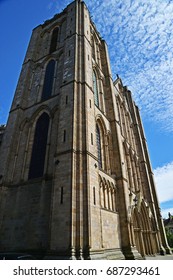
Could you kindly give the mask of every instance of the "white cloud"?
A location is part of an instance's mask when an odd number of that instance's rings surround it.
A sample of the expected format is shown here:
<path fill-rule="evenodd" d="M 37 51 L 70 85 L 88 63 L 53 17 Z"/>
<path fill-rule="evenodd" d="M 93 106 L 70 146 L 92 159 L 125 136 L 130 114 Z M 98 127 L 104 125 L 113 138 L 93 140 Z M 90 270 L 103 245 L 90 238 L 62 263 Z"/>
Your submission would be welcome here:
<path fill-rule="evenodd" d="M 156 186 L 159 199 L 160 202 L 162 203 L 168 201 L 173 200 L 173 162 L 166 164 L 165 166 L 156 168 L 154 171 Z"/>
<path fill-rule="evenodd" d="M 164 218 L 168 218 L 168 213 L 171 212 L 169 213 L 173 214 L 173 208 L 170 208 L 166 209 L 162 209 L 161 214 L 162 212 L 162 217 Z"/>
<path fill-rule="evenodd" d="M 173 32 L 172 34 L 173 24 L 172 18 L 173 10 L 173 2 L 166 0 L 128 0 L 124 1 L 114 0 L 109 1 L 105 0 L 93 1 L 85 0 L 88 6 L 94 21 L 102 37 L 104 37 L 109 47 L 113 76 L 118 73 L 126 85 L 131 89 L 135 99 L 141 110 L 143 117 L 147 118 L 152 122 L 159 123 L 162 130 L 169 132 L 173 132 L 173 55 L 172 51 L 173 39 Z"/>

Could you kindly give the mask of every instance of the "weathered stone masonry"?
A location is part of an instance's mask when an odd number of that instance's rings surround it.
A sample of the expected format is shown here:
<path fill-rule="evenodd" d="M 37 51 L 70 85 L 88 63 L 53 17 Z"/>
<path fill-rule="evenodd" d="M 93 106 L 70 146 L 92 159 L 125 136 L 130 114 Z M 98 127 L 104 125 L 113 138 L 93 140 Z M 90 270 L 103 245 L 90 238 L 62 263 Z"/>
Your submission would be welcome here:
<path fill-rule="evenodd" d="M 74 1 L 59 14 L 34 29 L 22 68 L 8 120 L 0 149 L 0 252 L 5 251 L 41 253 L 46 259 L 131 259 L 140 258 L 157 253 L 170 253 L 165 235 L 144 133 L 139 111 L 132 98 L 131 93 L 123 84 L 119 76 L 113 83 L 110 67 L 107 46 L 104 40 L 100 36 L 90 17 L 89 11 L 83 1 Z"/>

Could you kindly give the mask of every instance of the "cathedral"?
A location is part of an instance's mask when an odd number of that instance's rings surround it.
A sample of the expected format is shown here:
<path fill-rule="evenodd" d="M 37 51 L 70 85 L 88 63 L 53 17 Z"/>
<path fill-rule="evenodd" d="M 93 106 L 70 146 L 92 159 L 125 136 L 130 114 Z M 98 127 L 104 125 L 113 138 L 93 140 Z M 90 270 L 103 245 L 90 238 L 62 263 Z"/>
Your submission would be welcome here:
<path fill-rule="evenodd" d="M 33 30 L 22 68 L 6 126 L 1 126 L 0 157 L 0 252 L 26 252 L 32 254 L 40 254 L 45 259 L 86 259 L 90 260 L 99 259 L 145 259 L 145 255 L 169 254 L 170 250 L 166 238 L 158 200 L 143 127 L 138 107 L 133 100 L 131 92 L 124 86 L 120 77 L 113 81 L 111 73 L 108 51 L 106 43 L 99 34 L 91 18 L 86 5 L 83 1 L 77 0 L 71 3 L 61 12 L 37 27 Z"/>

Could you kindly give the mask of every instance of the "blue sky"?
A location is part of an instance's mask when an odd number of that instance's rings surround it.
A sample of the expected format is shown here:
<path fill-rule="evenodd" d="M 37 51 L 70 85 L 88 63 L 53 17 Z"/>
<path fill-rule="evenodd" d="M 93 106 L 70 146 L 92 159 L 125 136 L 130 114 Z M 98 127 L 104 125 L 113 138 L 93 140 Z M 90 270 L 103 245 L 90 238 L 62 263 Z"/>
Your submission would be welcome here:
<path fill-rule="evenodd" d="M 101 35 L 107 41 L 111 62 L 113 78 L 115 78 L 117 72 L 124 83 L 132 92 L 137 105 L 139 106 L 145 130 L 152 166 L 154 171 L 158 194 L 161 205 L 163 217 L 166 217 L 169 210 L 173 213 L 173 100 L 173 53 L 172 49 L 173 43 L 173 2 L 168 0 L 91 0 L 85 1 L 89 9 L 92 17 Z M 12 100 L 14 94 L 24 57 L 33 28 L 50 18 L 55 14 L 60 12 L 72 1 L 64 0 L 0 0 L 0 24 L 1 28 L 0 35 L 1 41 L 0 62 L 0 124 L 6 123 Z"/>

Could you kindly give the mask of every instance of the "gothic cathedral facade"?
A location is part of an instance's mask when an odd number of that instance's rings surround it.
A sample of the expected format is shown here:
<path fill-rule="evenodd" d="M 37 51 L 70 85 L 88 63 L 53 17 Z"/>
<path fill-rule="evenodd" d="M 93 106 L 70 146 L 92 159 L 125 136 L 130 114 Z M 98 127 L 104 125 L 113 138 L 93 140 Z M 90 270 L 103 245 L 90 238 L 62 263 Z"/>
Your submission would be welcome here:
<path fill-rule="evenodd" d="M 159 206 L 143 128 L 138 108 L 133 101 L 131 93 L 118 76 L 116 80 L 112 81 L 109 58 L 106 44 L 97 31 L 84 2 L 77 0 L 67 6 L 62 13 L 56 15 L 34 29 L 24 61 L 0 149 L 0 252 L 25 252 L 40 253 L 47 259 L 144 259 L 146 255 L 170 253 L 165 234 Z"/>

